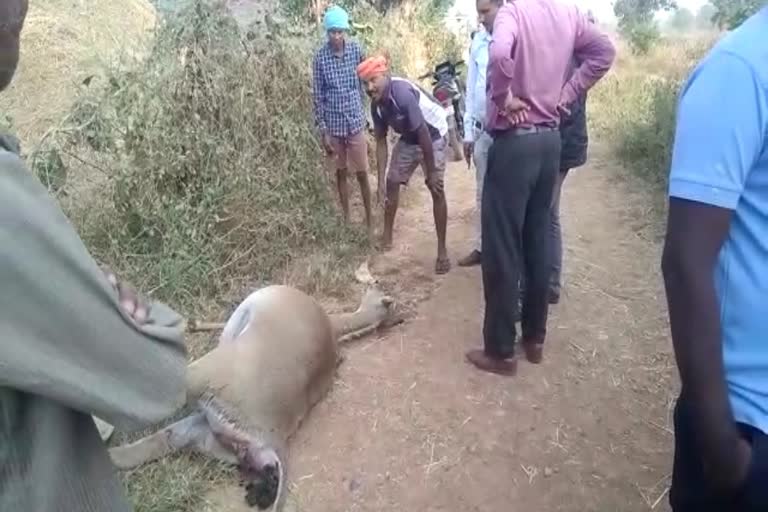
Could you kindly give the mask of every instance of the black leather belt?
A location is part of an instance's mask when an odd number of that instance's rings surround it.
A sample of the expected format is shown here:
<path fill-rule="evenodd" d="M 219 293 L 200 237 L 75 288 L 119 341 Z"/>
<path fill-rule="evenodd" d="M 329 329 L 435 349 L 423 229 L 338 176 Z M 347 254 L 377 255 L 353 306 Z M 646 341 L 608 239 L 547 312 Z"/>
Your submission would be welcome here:
<path fill-rule="evenodd" d="M 549 125 L 532 125 L 534 126 L 518 127 L 514 127 L 506 129 L 496 130 L 492 130 L 490 133 L 494 138 L 507 135 L 516 136 L 547 132 L 558 131 L 558 127 Z"/>

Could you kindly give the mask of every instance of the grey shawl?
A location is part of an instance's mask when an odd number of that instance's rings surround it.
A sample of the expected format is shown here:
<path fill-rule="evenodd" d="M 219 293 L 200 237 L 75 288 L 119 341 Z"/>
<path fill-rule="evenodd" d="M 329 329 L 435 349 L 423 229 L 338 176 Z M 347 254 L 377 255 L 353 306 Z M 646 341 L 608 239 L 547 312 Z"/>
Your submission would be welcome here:
<path fill-rule="evenodd" d="M 96 415 L 124 432 L 139 429 L 167 418 L 184 404 L 186 361 L 182 317 L 162 303 L 151 303 L 150 323 L 137 328 L 120 309 L 117 294 L 83 244 L 80 237 L 43 185 L 26 168 L 7 138 L 0 138 L 0 511 L 39 512 L 126 512 L 131 510 L 91 415 Z"/>

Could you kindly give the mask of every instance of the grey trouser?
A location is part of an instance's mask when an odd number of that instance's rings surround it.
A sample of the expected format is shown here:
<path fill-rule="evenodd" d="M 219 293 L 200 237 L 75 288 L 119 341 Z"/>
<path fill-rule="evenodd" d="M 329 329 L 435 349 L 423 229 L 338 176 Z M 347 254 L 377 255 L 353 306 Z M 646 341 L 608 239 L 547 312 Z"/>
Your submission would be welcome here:
<path fill-rule="evenodd" d="M 550 279 L 550 290 L 555 293 L 560 293 L 561 285 L 562 257 L 562 230 L 560 220 L 560 202 L 562 187 L 564 181 L 568 173 L 568 169 L 561 169 L 557 176 L 553 192 L 552 200 L 550 228 L 551 254 L 552 261 Z"/>
<path fill-rule="evenodd" d="M 476 242 L 475 249 L 480 252 L 482 247 L 482 240 L 481 217 L 479 214 L 482 210 L 482 203 L 483 185 L 486 173 L 488 160 L 488 152 L 493 141 L 490 135 L 485 131 L 472 127 L 475 135 L 474 139 L 475 141 L 473 155 L 473 160 L 476 172 L 476 203 L 478 212 L 476 223 Z"/>

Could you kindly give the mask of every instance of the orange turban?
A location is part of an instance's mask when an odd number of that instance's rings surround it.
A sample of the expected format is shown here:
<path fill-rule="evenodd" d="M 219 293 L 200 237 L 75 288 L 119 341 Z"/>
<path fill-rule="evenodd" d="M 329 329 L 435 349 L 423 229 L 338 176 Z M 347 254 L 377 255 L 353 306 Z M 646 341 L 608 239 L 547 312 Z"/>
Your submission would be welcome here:
<path fill-rule="evenodd" d="M 366 59 L 357 66 L 357 73 L 362 80 L 367 81 L 377 76 L 384 74 L 388 71 L 388 63 L 386 57 L 382 56 L 374 56 Z"/>

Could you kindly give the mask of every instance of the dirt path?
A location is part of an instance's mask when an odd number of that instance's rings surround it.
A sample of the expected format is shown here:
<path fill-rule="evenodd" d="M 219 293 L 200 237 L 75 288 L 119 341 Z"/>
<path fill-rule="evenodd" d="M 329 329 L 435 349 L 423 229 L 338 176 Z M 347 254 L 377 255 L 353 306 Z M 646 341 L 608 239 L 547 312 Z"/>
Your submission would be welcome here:
<path fill-rule="evenodd" d="M 615 165 L 596 147 L 589 165 L 574 172 L 566 183 L 563 201 L 565 240 L 565 277 L 563 301 L 552 310 L 544 365 L 535 367 L 524 363 L 514 380 L 480 373 L 464 362 L 464 350 L 479 345 L 483 303 L 479 269 L 454 268 L 446 277 L 436 277 L 432 272 L 435 248 L 430 201 L 415 179 L 409 208 L 398 216 L 394 251 L 377 258 L 372 267 L 400 300 L 418 302 L 414 319 L 376 339 L 369 339 L 349 348 L 334 390 L 312 413 L 291 444 L 290 468 L 293 493 L 302 512 L 401 511 L 560 511 L 597 512 L 667 510 L 665 495 L 671 463 L 670 405 L 674 387 L 658 268 L 658 240 L 654 238 L 645 195 L 630 192 L 625 184 L 613 179 Z M 470 247 L 474 210 L 474 180 L 464 165 L 456 164 L 448 172 L 449 248 L 454 261 Z M 211 510 L 237 510 L 219 503 Z"/>

